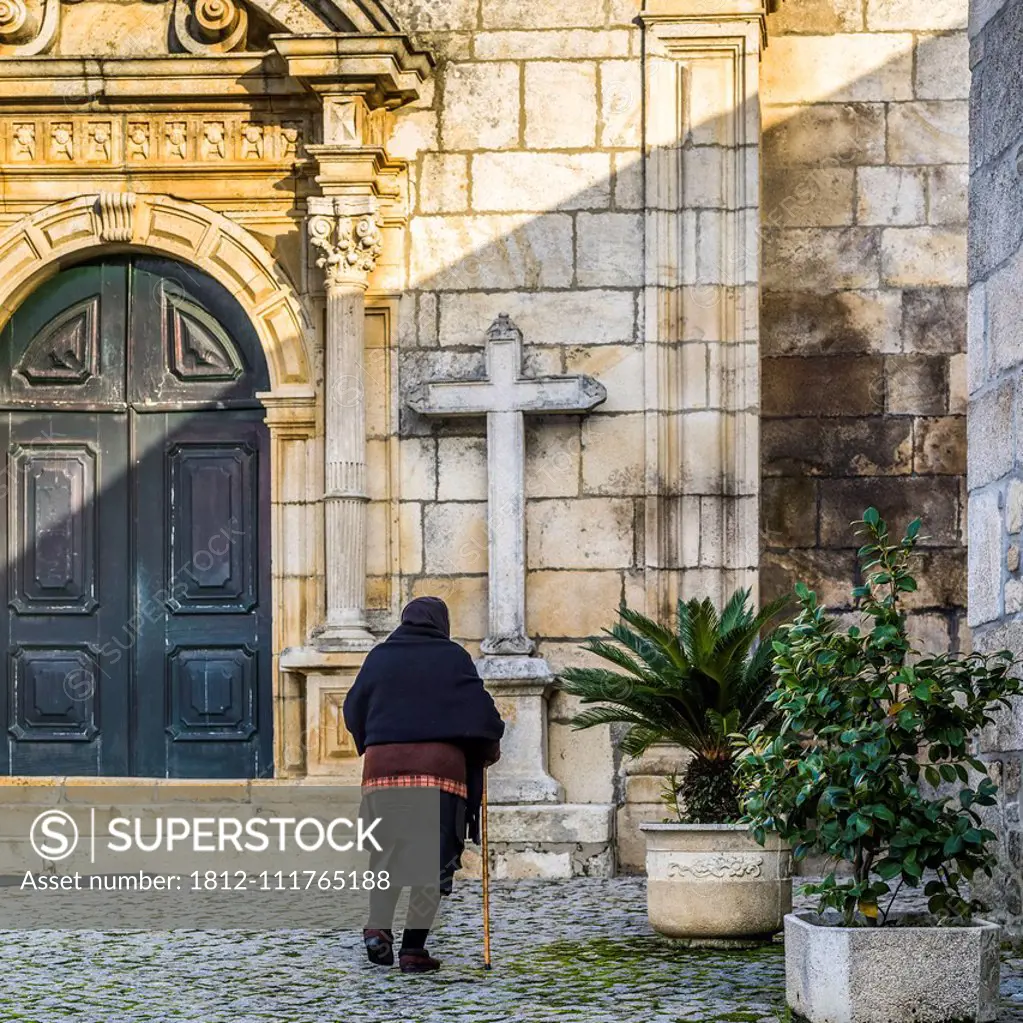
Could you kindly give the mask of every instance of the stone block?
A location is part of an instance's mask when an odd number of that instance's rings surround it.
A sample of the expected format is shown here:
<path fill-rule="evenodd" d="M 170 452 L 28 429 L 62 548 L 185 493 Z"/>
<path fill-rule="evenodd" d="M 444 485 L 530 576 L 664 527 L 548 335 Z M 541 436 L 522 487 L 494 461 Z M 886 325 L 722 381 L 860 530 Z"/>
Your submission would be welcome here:
<path fill-rule="evenodd" d="M 418 502 L 400 502 L 399 510 L 400 572 L 405 575 L 417 574 L 422 571 L 422 505 Z"/>
<path fill-rule="evenodd" d="M 969 43 L 965 33 L 955 33 L 947 35 L 918 37 L 914 83 L 916 99 L 968 99 L 970 90 Z"/>
<path fill-rule="evenodd" d="M 970 1023 L 986 1023 L 997 1018 L 999 1003 L 998 987 L 1000 930 L 997 925 L 980 921 L 975 926 L 925 927 L 898 926 L 870 928 L 815 926 L 815 914 L 801 913 L 785 916 L 786 999 L 790 1007 L 811 1023 L 869 1020 L 873 1023 L 899 1023 L 909 1017 L 921 1023 L 944 1023 L 952 1019 Z M 906 964 L 898 970 L 889 969 L 892 963 Z"/>
<path fill-rule="evenodd" d="M 975 40 L 974 45 L 972 88 L 975 102 L 971 141 L 973 166 L 981 166 L 1010 147 L 1012 151 L 1007 154 L 1014 165 L 1019 136 L 1018 128 L 1023 110 L 1023 102 L 1018 85 L 1019 54 L 1023 40 L 1023 13 L 1014 2 L 1005 6 L 996 26 L 986 33 L 982 41 Z"/>
<path fill-rule="evenodd" d="M 409 598 L 431 595 L 442 599 L 448 604 L 453 636 L 461 641 L 469 641 L 481 639 L 486 635 L 488 627 L 487 577 L 483 575 L 434 577 L 425 576 L 412 581 Z"/>
<path fill-rule="evenodd" d="M 1006 4 L 1009 0 L 976 0 L 970 4 L 970 12 L 968 28 L 968 34 L 971 39 L 979 34 L 988 21 L 996 15 Z"/>
<path fill-rule="evenodd" d="M 762 225 L 774 227 L 822 227 L 847 225 L 853 223 L 854 205 L 853 195 L 855 171 L 850 168 L 809 168 L 803 167 L 774 169 L 768 166 L 764 179 L 761 206 Z"/>
<path fill-rule="evenodd" d="M 444 213 L 465 211 L 468 206 L 468 160 L 466 156 L 455 154 L 428 153 L 423 156 L 418 184 L 419 210 L 424 213 Z"/>
<path fill-rule="evenodd" d="M 459 290 L 515 289 L 529 285 L 541 288 L 567 287 L 572 283 L 573 266 L 572 221 L 567 214 L 423 217 L 413 218 L 410 228 L 412 286 L 426 289 Z"/>
<path fill-rule="evenodd" d="M 436 443 L 433 438 L 402 438 L 399 447 L 401 497 L 405 500 L 435 500 L 437 480 L 436 473 Z"/>
<path fill-rule="evenodd" d="M 506 313 L 521 330 L 527 343 L 550 345 L 630 343 L 636 339 L 636 300 L 634 294 L 624 291 L 574 289 L 570 291 L 503 292 L 499 294 L 477 293 L 451 293 L 440 296 L 440 326 L 439 339 L 442 346 L 483 346 L 487 330 L 499 313 Z"/>
<path fill-rule="evenodd" d="M 531 29 L 572 27 L 591 28 L 604 26 L 604 0 L 567 0 L 553 5 L 546 0 L 482 0 L 481 11 L 481 26 L 485 29 L 520 28 Z"/>
<path fill-rule="evenodd" d="M 488 564 L 488 535 L 485 502 L 446 502 L 426 505 L 424 509 L 425 563 L 427 572 L 433 574 L 477 574 L 486 572 Z"/>
<path fill-rule="evenodd" d="M 439 119 L 436 111 L 417 109 L 409 107 L 395 112 L 394 126 L 388 138 L 388 154 L 397 159 L 414 161 L 422 152 L 438 148 Z"/>
<path fill-rule="evenodd" d="M 822 603 L 831 608 L 849 607 L 852 603 L 851 590 L 855 583 L 857 567 L 855 550 L 826 550 L 813 548 L 792 550 L 764 550 L 761 560 L 760 577 L 761 599 L 766 601 L 781 596 L 790 597 L 795 583 L 801 581 L 818 594 Z"/>
<path fill-rule="evenodd" d="M 1023 242 L 1023 181 L 1016 166 L 1015 149 L 1005 152 L 1002 158 L 974 169 L 971 175 L 969 187 L 970 224 L 969 237 L 969 277 L 971 282 L 982 281 L 1009 261 L 1018 262 L 1017 255 Z M 1018 268 L 1008 273 L 1019 273 Z"/>
<path fill-rule="evenodd" d="M 966 224 L 968 217 L 968 193 L 969 181 L 968 168 L 964 165 L 949 165 L 929 169 L 927 173 L 928 209 L 928 221 L 933 224 Z"/>
<path fill-rule="evenodd" d="M 883 277 L 886 284 L 898 287 L 966 286 L 966 230 L 929 227 L 912 228 L 888 228 L 882 232 L 881 255 Z"/>
<path fill-rule="evenodd" d="M 960 0 L 866 0 L 866 25 L 869 32 L 888 32 L 896 30 L 907 30 L 919 32 L 965 29 L 967 25 L 967 5 Z"/>
<path fill-rule="evenodd" d="M 593 147 L 596 140 L 597 116 L 597 83 L 596 64 L 591 62 L 543 61 L 525 64 L 525 144 L 530 149 L 564 149 Z"/>
<path fill-rule="evenodd" d="M 474 56 L 479 60 L 529 60 L 628 57 L 630 49 L 630 32 L 621 29 L 603 30 L 572 30 L 528 31 L 481 31 L 474 34 Z"/>
<path fill-rule="evenodd" d="M 527 576 L 527 631 L 530 635 L 579 640 L 600 635 L 603 629 L 616 620 L 618 607 L 622 594 L 621 572 L 604 571 L 530 571 Z"/>
<path fill-rule="evenodd" d="M 966 420 L 964 415 L 923 418 L 917 420 L 915 428 L 915 444 L 914 471 L 918 473 L 961 475 L 966 473 L 967 460 L 966 441 Z"/>
<path fill-rule="evenodd" d="M 966 290 L 962 288 L 923 288 L 905 290 L 902 294 L 902 313 L 901 330 L 905 351 L 923 354 L 951 354 L 965 352 L 967 336 L 967 311 Z"/>
<path fill-rule="evenodd" d="M 1019 533 L 1023 528 L 1023 481 L 1018 478 L 1014 478 L 1009 481 L 1006 492 L 1005 511 L 1006 530 L 1011 535 Z"/>
<path fill-rule="evenodd" d="M 947 361 L 943 356 L 908 355 L 904 356 L 890 356 L 885 359 L 885 410 L 892 414 L 936 415 L 946 413 L 948 401 Z"/>
<path fill-rule="evenodd" d="M 499 850 L 495 851 L 493 866 L 493 877 L 498 880 L 519 880 L 564 879 L 572 876 L 572 863 L 571 852 L 567 850 L 560 851 L 535 849 L 519 850 Z"/>
<path fill-rule="evenodd" d="M 770 547 L 800 548 L 816 546 L 817 500 L 817 485 L 813 479 L 770 478 L 763 481 L 761 496 L 761 520 L 762 542 Z"/>
<path fill-rule="evenodd" d="M 914 649 L 926 655 L 942 654 L 948 652 L 950 647 L 949 616 L 941 614 L 910 614 L 907 619 L 907 630 L 910 641 Z"/>
<path fill-rule="evenodd" d="M 530 500 L 527 505 L 527 563 L 538 568 L 569 568 L 592 569 L 629 567 L 633 560 L 633 502 L 625 499 L 607 498 L 586 498 L 574 500 Z"/>
<path fill-rule="evenodd" d="M 911 418 L 870 415 L 829 419 L 824 430 L 817 418 L 766 418 L 761 425 L 761 447 L 764 477 L 905 475 L 913 472 L 913 422 Z"/>
<path fill-rule="evenodd" d="M 889 162 L 898 165 L 929 164 L 966 164 L 968 160 L 969 127 L 968 122 L 968 103 L 964 101 L 929 100 L 890 105 L 888 117 L 888 134 Z"/>
<path fill-rule="evenodd" d="M 597 345 L 568 348 L 565 353 L 566 372 L 591 375 L 607 388 L 608 398 L 600 407 L 600 413 L 612 412 L 639 411 L 645 409 L 645 400 L 643 382 L 643 348 L 639 345 Z"/>
<path fill-rule="evenodd" d="M 611 803 L 613 799 L 614 756 L 609 727 L 603 726 L 579 732 L 567 725 L 550 724 L 548 733 L 549 741 L 549 768 L 551 773 L 564 787 L 567 801 L 575 803 Z"/>
<path fill-rule="evenodd" d="M 526 418 L 526 498 L 574 497 L 580 491 L 581 457 L 580 427 L 575 417 L 552 416 L 531 416 Z"/>
<path fill-rule="evenodd" d="M 860 31 L 865 27 L 861 0 L 805 0 L 797 5 L 782 3 L 768 17 L 768 35 L 772 41 L 778 36 L 792 33 L 830 35 L 835 33 Z"/>
<path fill-rule="evenodd" d="M 797 292 L 767 291 L 763 294 L 761 308 L 761 347 L 766 356 L 859 354 L 897 352 L 901 350 L 904 328 L 902 302 L 898 293 L 890 291 L 841 291 L 822 294 Z"/>
<path fill-rule="evenodd" d="M 582 470 L 583 492 L 587 494 L 618 495 L 643 495 L 645 486 L 646 438 L 646 417 L 642 414 L 609 416 L 593 415 L 582 422 Z"/>
<path fill-rule="evenodd" d="M 919 587 L 915 593 L 906 595 L 905 607 L 910 610 L 933 609 L 947 613 L 951 609 L 966 607 L 967 600 L 967 550 L 962 547 L 945 549 L 922 549 L 915 573 Z M 929 532 L 926 519 L 923 527 Z"/>
<path fill-rule="evenodd" d="M 857 170 L 857 197 L 856 218 L 858 224 L 883 225 L 915 225 L 926 221 L 925 180 L 923 172 L 893 167 L 864 167 Z"/>
<path fill-rule="evenodd" d="M 642 144 L 641 117 L 643 94 L 642 67 L 637 60 L 611 60 L 600 63 L 601 125 L 600 144 L 605 147 L 638 147 Z"/>
<path fill-rule="evenodd" d="M 637 152 L 617 152 L 612 155 L 613 167 L 612 183 L 615 208 L 628 210 L 641 209 L 645 202 L 643 173 L 645 169 L 641 155 Z"/>
<path fill-rule="evenodd" d="M 495 62 L 468 64 L 456 63 L 447 65 L 444 76 L 444 102 L 441 119 L 441 139 L 444 151 L 513 148 L 518 145 L 520 130 L 520 67 L 515 63 Z"/>
<path fill-rule="evenodd" d="M 959 543 L 959 496 L 958 479 L 938 477 L 913 477 L 905 478 L 882 477 L 874 479 L 820 480 L 820 544 L 825 547 L 857 547 L 860 542 L 853 525 L 868 507 L 875 506 L 888 524 L 891 534 L 896 537 L 902 536 L 908 523 L 919 516 L 923 521 L 920 546 L 947 546 Z"/>
<path fill-rule="evenodd" d="M 417 0 L 388 0 L 388 9 L 398 21 L 403 31 L 419 33 L 458 30 L 471 30 L 476 27 L 477 13 L 477 0 L 446 0 L 442 3 L 425 4 Z"/>
<path fill-rule="evenodd" d="M 1020 316 L 1021 303 L 1023 299 L 1023 279 L 1019 275 L 1023 262 L 1023 252 L 989 279 L 984 286 L 987 315 L 986 331 L 987 373 L 992 376 L 1018 367 L 1023 360 L 1023 323 Z"/>
<path fill-rule="evenodd" d="M 615 285 L 621 287 L 637 287 L 643 283 L 643 262 L 639 255 L 643 249 L 643 220 L 641 214 L 617 213 L 581 214 L 576 219 L 576 263 L 578 284 L 584 287 Z"/>
<path fill-rule="evenodd" d="M 1006 382 L 999 386 L 991 388 L 971 400 L 968 419 L 968 447 L 969 455 L 968 470 L 969 486 L 972 491 L 1005 476 L 1013 467 L 1013 445 L 1005 442 L 1014 434 L 1013 408 L 1014 394 L 1012 382 Z"/>
<path fill-rule="evenodd" d="M 761 74 L 761 100 L 767 104 L 839 102 L 863 100 L 886 101 L 912 99 L 913 35 L 892 33 L 887 35 L 843 34 L 812 36 L 783 36 L 773 40 L 765 52 Z"/>
<path fill-rule="evenodd" d="M 949 413 L 957 415 L 965 415 L 967 411 L 968 400 L 967 377 L 967 354 L 955 354 L 949 358 Z"/>
<path fill-rule="evenodd" d="M 884 390 L 884 359 L 877 357 L 826 356 L 810 358 L 764 358 L 762 369 L 762 410 L 765 415 L 810 416 L 842 416 L 875 414 L 883 410 Z"/>
<path fill-rule="evenodd" d="M 665 808 L 659 804 L 639 804 L 627 803 L 617 809 L 617 836 L 619 867 L 623 873 L 640 874 L 645 873 L 646 859 L 646 841 L 640 829 L 641 824 L 652 821 L 659 821 L 665 816 Z"/>
<path fill-rule="evenodd" d="M 482 437 L 440 437 L 437 442 L 437 498 L 441 501 L 487 500 L 487 454 L 486 439 Z"/>
<path fill-rule="evenodd" d="M 477 212 L 500 211 L 530 211 L 592 209 L 606 208 L 610 202 L 610 162 L 607 153 L 539 153 L 517 152 L 478 154 L 472 161 L 473 185 L 472 189 L 473 207 Z"/>
<path fill-rule="evenodd" d="M 801 106 L 777 105 L 768 97 L 762 96 L 764 165 L 773 173 L 780 168 L 803 165 L 826 165 L 842 167 L 866 164 L 884 164 L 886 160 L 886 109 L 883 103 L 829 103 L 821 105 Z"/>
<path fill-rule="evenodd" d="M 800 290 L 824 292 L 840 289 L 876 289 L 880 282 L 878 232 L 869 229 L 851 227 L 830 229 L 765 229 L 763 233 L 764 256 L 763 287 L 779 291 L 790 289 L 796 281 Z"/>
<path fill-rule="evenodd" d="M 495 805 L 491 808 L 490 837 L 496 843 L 514 843 L 528 846 L 589 844 L 598 845 L 607 842 L 611 834 L 612 807 L 602 804 L 563 804 L 550 805 Z"/>

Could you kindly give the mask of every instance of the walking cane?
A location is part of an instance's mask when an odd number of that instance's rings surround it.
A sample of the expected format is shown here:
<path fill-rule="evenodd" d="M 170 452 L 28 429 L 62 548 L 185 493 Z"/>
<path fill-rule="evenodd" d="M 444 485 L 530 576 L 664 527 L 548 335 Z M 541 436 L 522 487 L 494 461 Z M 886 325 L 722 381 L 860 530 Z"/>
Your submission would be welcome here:
<path fill-rule="evenodd" d="M 483 950 L 485 971 L 491 969 L 490 936 L 489 865 L 488 822 L 487 771 L 484 767 L 481 814 L 482 892 L 484 946 Z"/>

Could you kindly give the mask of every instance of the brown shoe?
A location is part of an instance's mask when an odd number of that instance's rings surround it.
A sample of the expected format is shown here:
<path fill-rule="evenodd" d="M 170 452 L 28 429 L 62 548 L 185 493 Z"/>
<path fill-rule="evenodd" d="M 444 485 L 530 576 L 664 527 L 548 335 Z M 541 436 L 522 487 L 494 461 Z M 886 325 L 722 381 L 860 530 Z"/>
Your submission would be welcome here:
<path fill-rule="evenodd" d="M 390 966 L 394 964 L 393 938 L 393 931 L 381 929 L 364 929 L 363 935 L 369 961 L 375 965 Z"/>
<path fill-rule="evenodd" d="M 425 949 L 418 949 L 406 950 L 399 951 L 399 964 L 402 973 L 425 973 L 439 970 L 441 965 L 440 961 L 431 957 Z"/>

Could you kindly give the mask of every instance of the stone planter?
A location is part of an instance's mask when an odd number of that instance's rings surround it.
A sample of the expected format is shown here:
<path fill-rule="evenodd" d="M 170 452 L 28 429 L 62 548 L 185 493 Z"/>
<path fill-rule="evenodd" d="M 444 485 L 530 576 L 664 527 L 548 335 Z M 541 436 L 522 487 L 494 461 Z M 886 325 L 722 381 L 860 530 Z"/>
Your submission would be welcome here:
<path fill-rule="evenodd" d="M 899 926 L 849 928 L 821 923 L 817 913 L 802 912 L 785 916 L 786 995 L 793 1012 L 813 1023 L 976 1023 L 995 1020 L 998 1010 L 1000 964 L 999 953 L 1000 927 L 980 920 L 969 926 L 934 926 L 925 915 L 899 917 Z"/>
<path fill-rule="evenodd" d="M 744 939 L 769 936 L 781 930 L 784 917 L 792 909 L 791 854 L 789 844 L 775 835 L 768 836 L 766 848 L 757 845 L 744 825 L 700 825 L 647 823 L 640 826 L 647 843 L 648 913 L 652 927 L 668 937 L 692 939 Z"/>

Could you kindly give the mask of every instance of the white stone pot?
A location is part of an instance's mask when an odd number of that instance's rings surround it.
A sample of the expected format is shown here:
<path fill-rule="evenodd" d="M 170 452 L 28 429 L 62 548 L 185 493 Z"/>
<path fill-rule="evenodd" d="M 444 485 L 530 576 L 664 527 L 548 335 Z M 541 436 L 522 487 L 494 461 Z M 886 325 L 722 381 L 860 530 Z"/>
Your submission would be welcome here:
<path fill-rule="evenodd" d="M 705 825 L 644 823 L 639 828 L 645 834 L 649 921 L 655 930 L 670 937 L 696 939 L 736 939 L 769 936 L 781 930 L 784 917 L 792 909 L 791 847 L 777 835 L 769 835 L 765 848 L 755 843 L 746 825 Z"/>
<path fill-rule="evenodd" d="M 998 1012 L 1000 965 L 999 949 L 1000 927 L 981 920 L 970 926 L 934 926 L 925 915 L 899 917 L 899 926 L 849 928 L 821 923 L 817 913 L 802 912 L 785 916 L 786 995 L 792 1010 L 812 1023 L 905 1023 L 983 1023 L 995 1020 Z"/>

